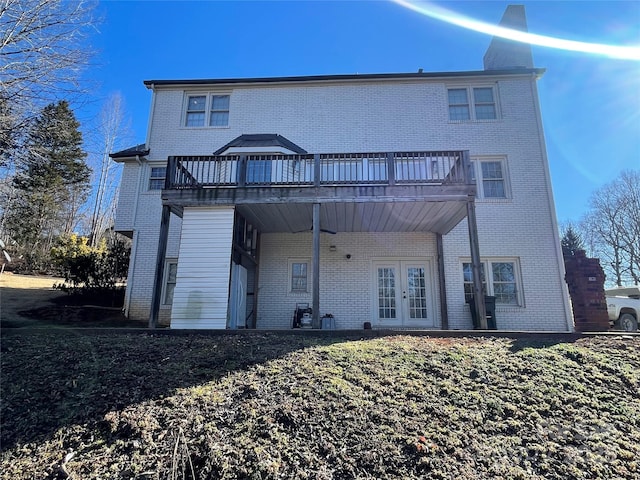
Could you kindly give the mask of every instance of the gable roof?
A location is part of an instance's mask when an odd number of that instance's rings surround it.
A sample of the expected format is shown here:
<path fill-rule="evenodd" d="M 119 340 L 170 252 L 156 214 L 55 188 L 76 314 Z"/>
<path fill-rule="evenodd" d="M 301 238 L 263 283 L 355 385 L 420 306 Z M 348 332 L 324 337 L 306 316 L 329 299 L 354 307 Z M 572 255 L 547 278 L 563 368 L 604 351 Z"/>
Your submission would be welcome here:
<path fill-rule="evenodd" d="M 299 154 L 306 154 L 308 152 L 286 138 L 278 134 L 244 134 L 237 137 L 225 145 L 214 152 L 213 155 L 220 155 L 230 148 L 234 147 L 255 148 L 258 152 L 260 147 L 281 147 Z"/>
<path fill-rule="evenodd" d="M 138 156 L 144 156 L 149 155 L 150 149 L 146 148 L 146 144 L 141 144 L 116 152 L 108 154 L 112 159 L 124 158 L 128 158 Z"/>

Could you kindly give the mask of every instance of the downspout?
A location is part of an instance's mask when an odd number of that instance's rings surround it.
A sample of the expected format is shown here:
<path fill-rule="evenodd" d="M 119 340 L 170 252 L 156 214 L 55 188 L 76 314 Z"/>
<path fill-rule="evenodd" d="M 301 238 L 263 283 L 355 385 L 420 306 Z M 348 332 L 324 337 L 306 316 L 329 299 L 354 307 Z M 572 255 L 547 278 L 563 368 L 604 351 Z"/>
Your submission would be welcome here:
<path fill-rule="evenodd" d="M 564 258 L 562 254 L 561 245 L 559 235 L 557 217 L 555 209 L 555 203 L 552 188 L 549 165 L 542 123 L 539 99 L 537 91 L 537 74 L 533 73 L 530 84 L 535 106 L 536 123 L 538 130 L 538 138 L 540 143 L 540 147 L 549 205 L 550 215 L 552 227 L 559 273 L 561 282 L 562 295 L 566 321 L 567 331 L 572 332 L 574 331 L 573 317 L 569 300 L 568 286 L 565 280 L 565 275 Z"/>

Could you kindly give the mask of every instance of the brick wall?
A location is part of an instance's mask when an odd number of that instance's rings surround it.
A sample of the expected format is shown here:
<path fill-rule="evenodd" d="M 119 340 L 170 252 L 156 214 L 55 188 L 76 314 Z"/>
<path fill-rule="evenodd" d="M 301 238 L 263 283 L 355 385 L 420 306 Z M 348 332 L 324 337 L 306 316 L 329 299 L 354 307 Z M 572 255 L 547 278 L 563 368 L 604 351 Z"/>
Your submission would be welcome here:
<path fill-rule="evenodd" d="M 322 234 L 320 250 L 320 315 L 330 313 L 335 316 L 336 329 L 362 329 L 364 322 L 371 322 L 377 327 L 374 317 L 376 301 L 373 269 L 376 261 L 388 261 L 394 265 L 403 260 L 413 260 L 427 266 L 427 293 L 429 301 L 428 321 L 423 325 L 430 328 L 440 328 L 435 235 L 430 233 L 339 233 L 335 235 Z M 312 256 L 312 233 L 288 234 L 263 234 L 261 238 L 257 323 L 257 328 L 291 328 L 291 322 L 296 303 L 312 303 L 311 290 L 311 270 L 309 274 L 309 293 L 292 293 L 289 284 L 289 260 L 308 260 L 310 267 Z"/>
<path fill-rule="evenodd" d="M 149 142 L 150 159 L 164 161 L 170 155 L 208 155 L 241 134 L 264 133 L 279 133 L 311 153 L 469 149 L 472 155 L 507 155 L 517 150 L 530 153 L 533 159 L 540 157 L 540 136 L 536 122 L 534 93 L 536 80 L 529 76 L 514 78 L 493 78 L 485 76 L 479 78 L 434 79 L 330 84 L 313 84 L 305 83 L 263 86 L 257 85 L 211 88 L 210 92 L 223 91 L 230 94 L 229 127 L 186 128 L 181 125 L 186 92 L 181 88 L 169 88 L 155 91 L 155 106 Z M 447 87 L 495 86 L 499 118 L 491 121 L 449 121 Z M 527 170 L 535 169 L 539 164 L 525 162 L 517 165 Z"/>
<path fill-rule="evenodd" d="M 153 290 L 162 205 L 160 190 L 148 190 L 149 177 L 152 166 L 163 165 L 163 163 L 150 164 L 146 162 L 139 164 L 134 161 L 127 161 L 124 167 L 121 181 L 116 214 L 116 230 L 134 230 L 133 243 L 127 285 L 127 294 L 125 300 L 125 312 L 130 318 L 142 321 L 148 320 L 151 306 L 151 298 Z M 170 220 L 170 226 L 166 258 L 178 258 L 182 220 L 172 213 Z M 169 324 L 171 305 L 160 305 L 160 323 Z"/>
<path fill-rule="evenodd" d="M 610 329 L 604 289 L 605 276 L 598 259 L 586 257 L 585 251 L 579 250 L 576 254 L 565 259 L 566 280 L 571 298 L 576 331 L 605 331 Z"/>
<path fill-rule="evenodd" d="M 564 269 L 560 255 L 543 140 L 537 115 L 536 81 L 532 76 L 512 77 L 478 77 L 436 78 L 323 84 L 239 85 L 222 89 L 231 95 L 229 126 L 224 128 L 186 128 L 180 125 L 186 92 L 176 87 L 156 90 L 148 144 L 151 162 L 165 162 L 169 155 L 207 155 L 239 135 L 255 133 L 278 133 L 313 153 L 467 149 L 472 157 L 495 156 L 504 158 L 510 190 L 509 198 L 497 200 L 478 200 L 477 209 L 481 256 L 515 258 L 520 265 L 523 305 L 498 309 L 499 328 L 520 330 L 571 330 L 571 319 L 568 313 Z M 136 230 L 139 235 L 139 247 L 132 261 L 134 277 L 129 288 L 131 317 L 148 317 L 155 264 L 161 205 L 159 192 L 145 192 L 150 167 L 146 162 L 142 167 L 133 164 L 125 168 L 121 187 L 118 225 Z M 469 256 L 467 225 L 464 221 L 444 238 L 447 290 L 451 328 L 470 328 L 471 322 L 462 287 L 462 264 Z M 451 122 L 448 118 L 447 86 L 495 85 L 499 118 L 494 121 Z M 177 256 L 180 236 L 180 220 L 172 217 L 168 256 Z M 141 192 L 135 213 L 130 209 L 135 197 L 136 176 L 141 167 Z M 265 249 L 264 262 L 272 262 L 277 272 L 280 256 L 275 253 L 270 261 Z M 266 288 L 262 280 L 268 264 L 261 265 L 261 284 Z M 413 255 L 404 248 L 392 255 Z M 329 291 L 322 294 L 325 299 L 334 296 L 335 292 Z M 353 317 L 358 326 L 363 318 Z M 310 249 L 300 254 L 310 257 Z M 360 265 L 354 261 L 350 268 Z"/>

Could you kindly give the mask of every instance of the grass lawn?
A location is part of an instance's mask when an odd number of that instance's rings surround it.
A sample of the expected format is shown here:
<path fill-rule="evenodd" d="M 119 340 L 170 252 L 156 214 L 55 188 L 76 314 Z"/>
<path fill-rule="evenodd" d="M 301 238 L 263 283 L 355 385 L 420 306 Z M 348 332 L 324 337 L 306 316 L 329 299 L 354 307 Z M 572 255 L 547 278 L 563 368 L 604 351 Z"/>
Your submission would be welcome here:
<path fill-rule="evenodd" d="M 347 479 L 358 478 L 393 479 L 640 479 L 640 337 L 593 337 L 565 343 L 489 338 L 442 338 L 395 336 L 368 339 L 262 333 L 214 336 L 194 335 L 72 333 L 62 330 L 3 333 L 1 340 L 1 479 L 187 479 Z"/>

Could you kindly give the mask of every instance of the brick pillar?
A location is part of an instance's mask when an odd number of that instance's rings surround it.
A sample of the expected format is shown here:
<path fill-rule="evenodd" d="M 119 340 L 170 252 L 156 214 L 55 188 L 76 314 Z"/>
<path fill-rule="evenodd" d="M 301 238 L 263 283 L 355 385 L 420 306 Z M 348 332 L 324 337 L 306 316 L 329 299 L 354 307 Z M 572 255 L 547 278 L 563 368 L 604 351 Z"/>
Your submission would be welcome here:
<path fill-rule="evenodd" d="M 578 250 L 575 255 L 566 257 L 564 261 L 566 273 L 565 277 L 571 298 L 576 332 L 590 331 L 606 331 L 610 328 L 604 291 L 605 276 L 598 259 L 594 258 L 587 258 L 584 250 Z"/>

